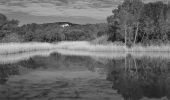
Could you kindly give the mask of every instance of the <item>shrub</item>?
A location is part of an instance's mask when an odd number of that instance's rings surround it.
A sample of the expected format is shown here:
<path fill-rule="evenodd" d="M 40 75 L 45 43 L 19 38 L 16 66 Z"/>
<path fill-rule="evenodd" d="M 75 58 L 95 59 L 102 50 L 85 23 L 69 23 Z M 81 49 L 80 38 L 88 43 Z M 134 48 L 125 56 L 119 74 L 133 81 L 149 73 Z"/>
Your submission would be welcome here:
<path fill-rule="evenodd" d="M 23 38 L 22 40 L 20 35 L 19 37 L 19 35 L 15 33 L 11 33 L 11 34 L 5 36 L 5 37 L 0 41 L 4 43 L 15 42 L 23 42 Z"/>
<path fill-rule="evenodd" d="M 99 37 L 94 40 L 91 41 L 92 44 L 107 44 L 112 43 L 108 41 L 108 36 L 106 35 L 102 35 L 104 36 Z"/>

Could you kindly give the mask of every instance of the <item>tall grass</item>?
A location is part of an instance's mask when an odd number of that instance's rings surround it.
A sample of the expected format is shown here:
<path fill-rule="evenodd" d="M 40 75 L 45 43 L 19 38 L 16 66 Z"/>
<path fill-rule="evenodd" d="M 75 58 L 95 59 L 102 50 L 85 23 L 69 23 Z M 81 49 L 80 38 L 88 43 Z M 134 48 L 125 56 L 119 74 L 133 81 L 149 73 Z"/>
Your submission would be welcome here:
<path fill-rule="evenodd" d="M 116 42 L 116 43 L 100 44 L 93 43 L 85 41 L 74 41 L 70 42 L 62 42 L 58 43 L 58 46 L 57 47 L 59 48 L 71 50 L 75 50 L 90 51 L 94 51 L 109 52 L 170 52 L 170 45 L 161 45 L 157 46 L 155 45 L 147 46 L 137 45 L 130 47 L 130 48 L 122 44 Z"/>
<path fill-rule="evenodd" d="M 93 44 L 98 45 L 102 45 L 103 44 L 104 45 L 112 43 L 110 42 L 112 41 L 108 41 L 109 36 L 105 35 L 102 36 L 97 38 L 91 41 L 89 41 Z"/>
<path fill-rule="evenodd" d="M 74 50 L 89 51 L 104 52 L 113 52 L 111 51 L 120 52 L 125 52 L 126 50 L 125 46 L 113 44 L 107 44 L 105 45 L 101 44 L 103 45 L 98 44 L 94 44 L 86 41 L 71 41 L 73 42 L 69 41 L 71 42 L 61 42 L 57 44 L 57 48 L 65 49 L 70 50 Z"/>
<path fill-rule="evenodd" d="M 31 57 L 38 56 L 48 57 L 50 54 L 55 53 L 55 52 L 63 55 L 72 56 L 86 56 L 94 58 L 98 58 L 111 59 L 123 59 L 127 56 L 130 55 L 134 58 L 141 58 L 145 57 L 152 58 L 157 58 L 170 59 L 170 53 L 166 52 L 127 52 L 129 53 L 125 52 L 97 52 L 81 51 L 61 49 L 56 49 L 54 50 L 44 50 L 28 52 L 18 53 L 14 54 L 0 55 L 0 64 L 8 64 L 17 63 L 17 62 L 30 59 Z"/>
<path fill-rule="evenodd" d="M 38 56 L 48 57 L 48 56 L 55 51 L 52 50 L 45 50 L 41 51 L 37 51 L 27 52 L 19 53 L 11 54 L 3 55 L 5 54 L 1 55 L 0 56 L 0 64 L 8 64 L 17 63 L 17 62 L 30 59 L 31 57 Z"/>
<path fill-rule="evenodd" d="M 170 45 L 165 45 L 155 46 L 157 45 L 146 46 L 136 45 L 130 48 L 128 48 L 128 51 L 131 52 L 170 52 Z"/>
<path fill-rule="evenodd" d="M 1 43 L 0 46 L 0 55 L 5 54 L 19 53 L 24 52 L 36 51 L 43 50 L 53 50 L 57 49 L 70 50 L 82 51 L 93 52 L 170 52 L 170 45 L 152 46 L 147 46 L 137 45 L 130 48 L 129 48 L 124 45 L 120 45 L 115 43 L 103 44 L 94 44 L 90 42 L 84 41 L 62 41 L 64 42 L 52 43 L 35 43 L 37 42 L 29 43 Z"/>
<path fill-rule="evenodd" d="M 30 43 L 1 43 L 0 46 L 0 54 L 5 54 L 18 53 L 31 51 L 44 50 L 48 50 L 53 49 L 56 47 L 52 44 L 46 43 L 39 43 L 34 42 Z"/>

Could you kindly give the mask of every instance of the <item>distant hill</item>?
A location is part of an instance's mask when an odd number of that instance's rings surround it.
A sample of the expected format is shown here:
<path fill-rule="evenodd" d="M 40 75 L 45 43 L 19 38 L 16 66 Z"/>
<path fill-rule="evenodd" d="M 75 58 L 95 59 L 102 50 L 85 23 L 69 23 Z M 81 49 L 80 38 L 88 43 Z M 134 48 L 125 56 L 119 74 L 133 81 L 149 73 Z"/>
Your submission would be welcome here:
<path fill-rule="evenodd" d="M 17 29 L 16 33 L 22 36 L 26 42 L 34 41 L 43 42 L 48 42 L 65 41 L 76 41 L 85 40 L 89 41 L 94 39 L 104 34 L 107 34 L 107 25 L 106 23 L 90 24 L 84 24 L 86 25 L 72 23 L 68 22 L 53 22 L 55 23 L 51 23 L 37 24 L 35 23 L 24 25 L 18 28 L 18 31 Z"/>

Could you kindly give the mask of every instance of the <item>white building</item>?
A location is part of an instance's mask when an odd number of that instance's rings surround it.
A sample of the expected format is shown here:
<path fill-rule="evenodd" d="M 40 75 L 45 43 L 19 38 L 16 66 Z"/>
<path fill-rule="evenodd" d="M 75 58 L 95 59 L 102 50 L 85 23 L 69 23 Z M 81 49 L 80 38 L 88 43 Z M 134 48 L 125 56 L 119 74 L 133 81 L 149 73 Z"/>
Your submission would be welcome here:
<path fill-rule="evenodd" d="M 68 24 L 64 24 L 60 26 L 62 27 L 65 28 L 63 27 L 68 27 L 70 25 Z"/>

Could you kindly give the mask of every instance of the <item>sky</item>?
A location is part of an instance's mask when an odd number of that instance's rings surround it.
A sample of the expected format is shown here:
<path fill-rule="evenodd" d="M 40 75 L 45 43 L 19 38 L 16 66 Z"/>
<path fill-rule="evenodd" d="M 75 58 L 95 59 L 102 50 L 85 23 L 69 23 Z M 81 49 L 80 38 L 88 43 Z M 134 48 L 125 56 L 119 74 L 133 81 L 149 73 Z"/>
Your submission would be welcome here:
<path fill-rule="evenodd" d="M 116 6 L 120 4 L 124 1 L 122 0 L 0 0 L 0 13 L 4 14 L 10 19 L 16 19 L 20 21 L 20 25 L 31 23 L 46 23 L 57 22 L 66 21 L 74 23 L 82 24 L 93 23 L 101 23 L 106 22 L 106 20 L 107 16 L 112 15 L 112 9 L 118 7 Z M 146 1 L 157 1 L 155 0 L 143 0 Z"/>

